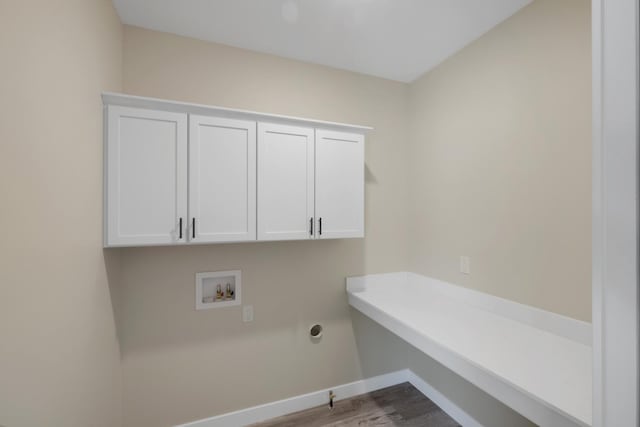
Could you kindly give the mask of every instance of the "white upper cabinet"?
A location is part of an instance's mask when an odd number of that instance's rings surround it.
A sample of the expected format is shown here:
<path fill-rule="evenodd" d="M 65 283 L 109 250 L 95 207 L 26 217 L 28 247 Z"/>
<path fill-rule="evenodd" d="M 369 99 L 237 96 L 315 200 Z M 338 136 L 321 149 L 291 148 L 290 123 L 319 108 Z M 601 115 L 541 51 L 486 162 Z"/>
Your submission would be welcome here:
<path fill-rule="evenodd" d="M 108 106 L 106 149 L 106 207 L 105 246 L 156 245 L 181 243 L 186 242 L 184 228 L 187 218 L 187 114 L 114 106 Z"/>
<path fill-rule="evenodd" d="M 191 242 L 200 243 L 247 241 L 256 240 L 256 123 L 252 121 L 229 119 L 195 115 L 190 115 L 189 120 L 189 230 L 188 237 Z"/>
<path fill-rule="evenodd" d="M 364 237 L 364 133 L 371 129 L 366 127 L 124 95 L 105 93 L 105 192 L 104 245 L 108 247 L 315 239 Z"/>
<path fill-rule="evenodd" d="M 313 238 L 314 196 L 314 129 L 310 128 L 268 123 L 258 123 L 258 240 L 296 240 Z"/>
<path fill-rule="evenodd" d="M 364 237 L 364 136 L 360 134 L 333 131 L 317 129 L 315 146 L 315 213 L 317 221 L 317 238 L 343 238 Z"/>

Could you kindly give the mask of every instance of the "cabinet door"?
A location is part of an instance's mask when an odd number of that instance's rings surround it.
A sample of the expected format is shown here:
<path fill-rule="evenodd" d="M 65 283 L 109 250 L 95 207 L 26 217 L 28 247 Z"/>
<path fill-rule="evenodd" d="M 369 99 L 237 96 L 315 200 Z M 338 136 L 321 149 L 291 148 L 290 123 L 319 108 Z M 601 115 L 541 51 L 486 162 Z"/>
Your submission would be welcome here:
<path fill-rule="evenodd" d="M 251 121 L 237 120 L 191 115 L 190 119 L 189 146 L 189 240 L 197 243 L 216 242 L 248 241 L 256 239 L 256 123 Z"/>
<path fill-rule="evenodd" d="M 360 134 L 345 133 L 317 129 L 316 134 L 316 149 L 315 170 L 316 176 L 315 199 L 315 209 L 318 225 L 318 238 L 337 238 L 364 237 L 364 136 Z"/>
<path fill-rule="evenodd" d="M 314 129 L 264 123 L 258 123 L 258 240 L 292 240 L 314 238 L 311 230 L 313 222 L 314 198 Z"/>
<path fill-rule="evenodd" d="M 106 211 L 105 246 L 131 246 L 182 243 L 186 242 L 187 199 L 187 114 L 112 106 L 108 106 L 106 184 Z"/>

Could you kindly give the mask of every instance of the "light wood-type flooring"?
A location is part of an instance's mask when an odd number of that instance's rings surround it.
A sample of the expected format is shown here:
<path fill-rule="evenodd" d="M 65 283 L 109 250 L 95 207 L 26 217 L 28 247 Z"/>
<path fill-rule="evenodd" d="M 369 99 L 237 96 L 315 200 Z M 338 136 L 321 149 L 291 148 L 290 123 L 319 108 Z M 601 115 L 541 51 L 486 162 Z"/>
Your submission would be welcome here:
<path fill-rule="evenodd" d="M 408 382 L 379 390 L 374 392 L 335 402 L 333 410 L 326 405 L 287 415 L 264 422 L 255 424 L 250 427 L 369 427 L 373 426 L 380 427 L 459 427 L 461 426 Z"/>

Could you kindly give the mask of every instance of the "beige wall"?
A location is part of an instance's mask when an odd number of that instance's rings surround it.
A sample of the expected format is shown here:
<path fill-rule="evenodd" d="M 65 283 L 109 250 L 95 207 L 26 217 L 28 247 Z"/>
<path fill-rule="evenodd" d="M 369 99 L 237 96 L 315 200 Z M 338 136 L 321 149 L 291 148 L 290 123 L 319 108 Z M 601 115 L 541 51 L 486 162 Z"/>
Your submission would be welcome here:
<path fill-rule="evenodd" d="M 345 276 L 408 269 L 580 319 L 590 319 L 590 66 L 589 4 L 584 0 L 538 0 L 416 82 L 409 85 L 131 27 L 122 28 L 108 0 L 30 1 L 0 3 L 0 50 L 5 65 L 0 83 L 0 198 L 0 223 L 5 225 L 0 254 L 0 426 L 119 426 L 122 412 L 125 426 L 162 426 L 197 419 L 409 367 L 486 425 L 527 425 L 526 421 L 347 306 L 344 290 Z M 99 92 L 105 90 L 375 126 L 367 140 L 366 239 L 241 244 L 101 250 L 102 122 Z M 243 324 L 239 308 L 194 312 L 194 278 L 195 272 L 242 268 L 244 303 L 255 305 L 255 322 Z M 309 324 L 322 321 L 326 332 L 320 344 L 306 338 Z M 472 257 L 472 275 L 458 274 L 458 256 Z"/>
<path fill-rule="evenodd" d="M 121 424 L 121 384 L 118 347 L 101 238 L 102 206 L 102 112 L 100 94 L 101 90 L 122 90 L 122 27 L 109 0 L 0 1 L 0 54 L 2 61 L 0 84 L 0 223 L 3 229 L 0 244 L 0 424 L 9 427 L 57 426 L 64 427 L 111 427 Z"/>
<path fill-rule="evenodd" d="M 583 320 L 591 320 L 591 145 L 590 2 L 583 0 L 537 0 L 529 6 L 412 84 L 409 91 L 412 135 L 410 178 L 411 209 L 410 270 Z M 471 276 L 459 274 L 460 255 L 471 256 Z"/>
<path fill-rule="evenodd" d="M 586 320 L 590 311 L 590 57 L 589 4 L 583 0 L 537 1 L 416 82 L 407 85 L 133 27 L 125 27 L 124 54 L 124 88 L 127 93 L 369 125 L 376 129 L 367 139 L 367 239 L 361 240 L 214 245 L 176 248 L 135 248 L 116 251 L 122 258 L 120 321 L 124 379 L 125 426 L 149 426 L 183 422 L 254 405 L 409 366 L 440 386 L 458 405 L 488 422 L 527 426 L 528 422 L 446 370 L 418 355 L 401 341 L 347 307 L 343 279 L 350 275 L 409 269 L 511 299 Z M 194 312 L 194 273 L 234 268 L 243 269 L 243 302 L 255 305 L 256 322 L 243 325 L 239 308 Z M 314 321 L 325 323 L 326 334 L 321 344 L 311 344 L 305 330 Z M 457 273 L 460 254 L 472 257 L 472 275 L 467 277 Z"/>
<path fill-rule="evenodd" d="M 125 27 L 124 54 L 124 88 L 127 93 L 374 126 L 376 130 L 367 137 L 366 239 L 303 242 L 251 243 L 164 248 L 135 248 L 122 250 L 122 341 L 125 425 L 138 427 L 167 425 L 206 417 L 336 385 L 406 367 L 406 350 L 402 342 L 357 313 L 353 322 L 343 285 L 346 276 L 407 269 L 407 247 L 407 85 L 137 28 Z M 255 322 L 243 324 L 239 307 L 194 312 L 194 273 L 241 268 L 243 276 L 243 303 L 255 305 Z M 325 324 L 323 341 L 314 345 L 307 337 L 307 328 L 315 321 Z M 377 353 L 368 360 L 364 356 L 369 353 Z"/>

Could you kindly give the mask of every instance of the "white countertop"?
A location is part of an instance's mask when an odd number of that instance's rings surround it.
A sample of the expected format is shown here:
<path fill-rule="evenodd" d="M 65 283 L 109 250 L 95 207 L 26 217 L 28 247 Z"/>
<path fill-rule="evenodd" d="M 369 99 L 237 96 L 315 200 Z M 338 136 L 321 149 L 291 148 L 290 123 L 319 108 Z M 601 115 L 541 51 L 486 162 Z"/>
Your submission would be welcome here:
<path fill-rule="evenodd" d="M 499 314 L 439 291 L 427 278 L 412 280 L 411 273 L 398 273 L 390 275 L 370 276 L 348 279 L 348 291 L 350 304 L 443 364 L 505 403 L 541 425 L 557 425 L 553 414 L 542 414 L 548 409 L 564 417 L 573 424 L 591 426 L 592 350 L 590 346 Z M 543 411 L 536 408 L 543 405 Z"/>

